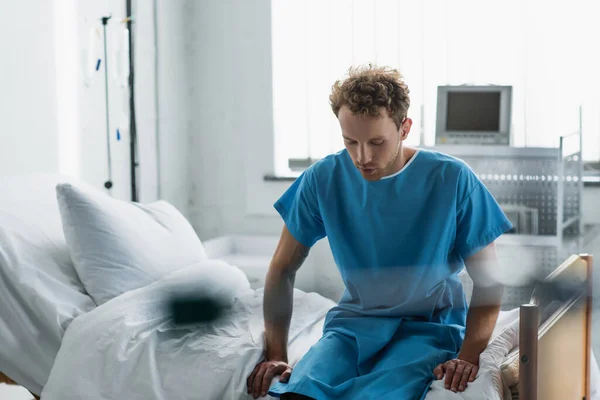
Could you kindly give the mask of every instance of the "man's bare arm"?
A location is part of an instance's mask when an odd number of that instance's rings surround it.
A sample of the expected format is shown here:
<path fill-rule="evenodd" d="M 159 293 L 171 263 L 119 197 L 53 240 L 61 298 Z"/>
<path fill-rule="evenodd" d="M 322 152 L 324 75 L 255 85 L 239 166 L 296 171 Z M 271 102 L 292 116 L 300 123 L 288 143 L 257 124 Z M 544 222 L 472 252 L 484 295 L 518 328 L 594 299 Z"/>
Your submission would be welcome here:
<path fill-rule="evenodd" d="M 268 361 L 283 361 L 287 363 L 287 348 L 288 334 L 293 308 L 293 290 L 296 273 L 307 257 L 310 249 L 299 242 L 292 236 L 285 226 L 268 271 L 265 282 L 263 307 L 265 323 L 266 357 Z"/>
<path fill-rule="evenodd" d="M 306 258 L 310 249 L 298 242 L 284 225 L 281 237 L 270 265 L 266 278 L 264 293 L 263 307 L 265 323 L 265 334 L 266 360 L 257 365 L 247 380 L 247 391 L 255 398 L 265 396 L 274 377 L 280 375 L 280 381 L 287 382 L 291 375 L 292 369 L 288 364 L 287 345 L 289 329 L 293 306 L 293 290 L 296 273 Z"/>
<path fill-rule="evenodd" d="M 467 316 L 465 336 L 458 358 L 478 365 L 479 355 L 486 349 L 495 326 L 500 309 L 503 292 L 503 287 L 500 283 L 495 281 L 491 273 L 492 269 L 498 268 L 495 246 L 493 243 L 465 261 L 466 269 L 473 282 L 473 290 Z"/>
<path fill-rule="evenodd" d="M 448 361 L 437 366 L 433 371 L 438 380 L 445 376 L 445 387 L 455 392 L 461 392 L 465 389 L 469 382 L 473 382 L 477 374 L 480 355 L 486 348 L 496 323 L 500 308 L 503 291 L 503 286 L 495 281 L 491 272 L 497 265 L 495 247 L 493 243 L 465 261 L 466 269 L 473 281 L 473 290 L 467 316 L 465 336 L 462 346 L 456 359 Z"/>

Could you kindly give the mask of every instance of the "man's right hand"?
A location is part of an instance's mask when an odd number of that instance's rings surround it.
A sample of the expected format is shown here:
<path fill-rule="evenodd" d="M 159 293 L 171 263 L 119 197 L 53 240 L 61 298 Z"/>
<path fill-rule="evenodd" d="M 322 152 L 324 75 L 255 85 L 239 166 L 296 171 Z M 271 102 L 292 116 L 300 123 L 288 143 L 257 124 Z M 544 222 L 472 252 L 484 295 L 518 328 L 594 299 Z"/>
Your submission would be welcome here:
<path fill-rule="evenodd" d="M 254 398 L 262 397 L 266 396 L 272 381 L 273 377 L 280 375 L 280 381 L 286 383 L 289 379 L 293 370 L 285 361 L 263 361 L 256 366 L 250 375 L 247 380 L 247 387 L 248 393 L 253 395 Z"/>

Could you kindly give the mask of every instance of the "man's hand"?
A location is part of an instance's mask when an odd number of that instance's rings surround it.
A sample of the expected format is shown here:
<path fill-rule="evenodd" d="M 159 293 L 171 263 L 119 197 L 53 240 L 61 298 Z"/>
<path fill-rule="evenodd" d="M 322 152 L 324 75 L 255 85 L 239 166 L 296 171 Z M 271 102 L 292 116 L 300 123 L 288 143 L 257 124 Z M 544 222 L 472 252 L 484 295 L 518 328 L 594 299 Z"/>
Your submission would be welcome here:
<path fill-rule="evenodd" d="M 475 380 L 478 370 L 479 356 L 486 348 L 494 328 L 499 312 L 503 291 L 503 287 L 495 282 L 489 271 L 496 269 L 497 263 L 494 243 L 492 243 L 464 261 L 469 275 L 473 280 L 473 292 L 466 319 L 466 325 L 465 334 L 461 349 L 456 359 L 450 360 L 437 366 L 434 370 L 435 377 L 439 380 L 445 376 L 445 387 L 455 392 L 463 392 L 469 383 Z"/>
<path fill-rule="evenodd" d="M 445 387 L 455 392 L 460 392 L 464 391 L 468 383 L 474 381 L 478 372 L 478 365 L 459 359 L 453 359 L 437 366 L 433 372 L 437 380 L 444 378 L 445 375 Z"/>
<path fill-rule="evenodd" d="M 280 375 L 280 381 L 286 383 L 289 379 L 293 369 L 286 363 L 282 361 L 265 361 L 258 364 L 250 375 L 247 380 L 247 387 L 248 393 L 253 395 L 254 398 L 263 397 L 267 395 L 272 380 L 275 376 Z"/>

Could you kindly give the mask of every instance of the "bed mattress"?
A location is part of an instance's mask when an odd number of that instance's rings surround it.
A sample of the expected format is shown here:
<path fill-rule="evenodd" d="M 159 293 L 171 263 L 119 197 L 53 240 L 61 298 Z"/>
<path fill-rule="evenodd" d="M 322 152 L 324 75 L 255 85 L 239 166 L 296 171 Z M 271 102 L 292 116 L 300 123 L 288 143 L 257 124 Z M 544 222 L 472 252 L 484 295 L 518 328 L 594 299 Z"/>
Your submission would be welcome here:
<path fill-rule="evenodd" d="M 101 393 L 103 399 L 251 399 L 246 392 L 246 379 L 261 358 L 264 350 L 262 303 L 263 289 L 252 290 L 239 294 L 225 318 L 216 324 L 187 327 L 174 327 L 161 305 L 168 290 L 170 279 L 164 279 L 149 286 L 126 293 L 104 304 L 73 321 L 67 331 L 48 382 L 42 394 L 44 400 L 64 400 L 85 398 L 88 393 Z M 289 357 L 293 366 L 321 336 L 325 315 L 335 303 L 315 293 L 308 293 L 294 289 L 294 312 L 290 329 Z M 497 349 L 484 358 L 479 378 L 462 394 L 455 394 L 434 384 L 427 400 L 457 399 L 488 399 L 501 400 L 501 382 L 499 368 L 502 356 Z M 504 312 L 496 330 L 502 329 L 516 314 L 512 312 Z M 77 371 L 77 379 L 73 380 L 73 371 Z"/>

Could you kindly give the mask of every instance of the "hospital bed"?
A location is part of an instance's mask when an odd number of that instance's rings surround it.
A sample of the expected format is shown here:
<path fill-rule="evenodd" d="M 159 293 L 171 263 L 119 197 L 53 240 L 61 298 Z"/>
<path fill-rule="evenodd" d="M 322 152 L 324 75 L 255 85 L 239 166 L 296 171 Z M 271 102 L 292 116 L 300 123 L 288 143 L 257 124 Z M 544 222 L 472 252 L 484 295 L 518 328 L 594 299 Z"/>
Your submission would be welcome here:
<path fill-rule="evenodd" d="M 76 276 L 71 275 L 68 248 L 62 236 L 54 186 L 68 178 L 52 176 L 31 178 L 18 177 L 0 180 L 0 260 L 0 381 L 21 384 L 42 400 L 93 398 L 163 399 L 172 398 L 221 399 L 250 399 L 245 390 L 245 380 L 263 354 L 262 289 L 254 290 L 236 266 L 206 262 L 180 269 L 151 284 L 125 293 L 99 306 L 95 305 Z M 591 399 L 596 395 L 592 387 L 597 365 L 590 350 L 591 332 L 591 286 L 592 256 L 573 255 L 559 265 L 536 289 L 530 303 L 513 310 L 502 311 L 487 349 L 481 356 L 479 377 L 462 393 L 452 393 L 442 387 L 442 381 L 434 381 L 426 400 L 477 399 Z M 175 327 L 163 307 L 165 299 L 182 285 L 191 281 L 200 282 L 207 291 L 230 293 L 228 312 L 217 324 Z M 309 293 L 296 289 L 294 293 L 294 313 L 289 334 L 289 355 L 292 366 L 320 338 L 325 316 L 333 301 L 315 293 Z"/>

